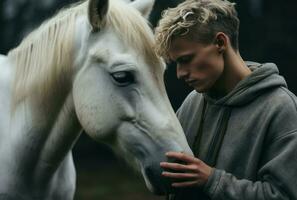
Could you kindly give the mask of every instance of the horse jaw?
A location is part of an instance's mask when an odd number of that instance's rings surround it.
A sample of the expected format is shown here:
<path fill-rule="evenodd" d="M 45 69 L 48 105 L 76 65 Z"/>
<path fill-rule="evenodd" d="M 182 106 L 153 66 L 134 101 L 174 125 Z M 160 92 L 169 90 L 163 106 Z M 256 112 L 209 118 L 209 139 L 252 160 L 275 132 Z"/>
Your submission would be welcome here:
<path fill-rule="evenodd" d="M 117 145 L 120 148 L 115 152 L 117 152 L 124 156 L 127 161 L 130 165 L 136 164 L 137 169 L 141 171 L 148 189 L 155 194 L 159 195 L 163 195 L 170 192 L 172 189 L 170 185 L 170 181 L 161 175 L 162 171 L 160 163 L 168 160 L 164 154 L 169 151 L 184 152 L 192 155 L 191 151 L 184 139 L 176 137 L 182 133 L 182 129 L 178 126 L 179 122 L 168 118 L 168 113 L 163 118 L 159 116 L 165 112 L 151 115 L 151 119 L 139 119 L 133 123 L 126 122 L 120 126 L 116 135 Z M 149 108 L 147 110 L 153 110 L 155 109 Z M 167 120 L 163 119 L 167 118 Z M 134 162 L 130 161 L 134 160 Z"/>

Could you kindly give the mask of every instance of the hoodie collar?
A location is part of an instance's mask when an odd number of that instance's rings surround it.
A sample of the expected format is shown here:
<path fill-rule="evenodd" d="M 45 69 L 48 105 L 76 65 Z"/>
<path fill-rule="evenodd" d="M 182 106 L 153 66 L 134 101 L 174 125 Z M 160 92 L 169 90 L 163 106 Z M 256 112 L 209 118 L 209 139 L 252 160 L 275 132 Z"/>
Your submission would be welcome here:
<path fill-rule="evenodd" d="M 279 75 L 279 71 L 276 65 L 272 63 L 261 64 L 253 62 L 246 62 L 247 66 L 251 69 L 252 73 L 246 77 L 237 84 L 234 89 L 225 96 L 217 99 L 210 96 L 206 93 L 203 94 L 205 98 L 209 103 L 218 105 L 229 106 L 241 106 L 248 103 L 256 98 L 268 90 L 277 87 L 288 87 L 283 77 Z"/>

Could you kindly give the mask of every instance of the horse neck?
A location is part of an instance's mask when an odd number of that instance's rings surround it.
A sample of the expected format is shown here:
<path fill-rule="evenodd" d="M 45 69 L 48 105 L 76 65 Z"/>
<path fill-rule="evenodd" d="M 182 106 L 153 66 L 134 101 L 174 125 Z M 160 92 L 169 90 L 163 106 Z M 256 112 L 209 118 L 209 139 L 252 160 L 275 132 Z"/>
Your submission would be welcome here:
<path fill-rule="evenodd" d="M 70 93 L 67 97 L 60 110 L 56 118 L 48 135 L 47 140 L 44 146 L 41 156 L 44 161 L 51 163 L 57 163 L 61 162 L 64 157 L 71 149 L 80 134 L 81 130 L 81 126 L 78 120 L 77 116 L 75 112 L 72 94 Z"/>
<path fill-rule="evenodd" d="M 28 114 L 24 114 L 21 110 L 18 114 L 24 117 L 18 117 L 14 123 L 22 126 L 12 130 L 13 134 L 17 134 L 19 136 L 16 142 L 19 150 L 23 153 L 16 155 L 20 164 L 20 168 L 28 167 L 35 170 L 33 171 L 27 172 L 30 180 L 31 178 L 37 186 L 40 184 L 45 184 L 52 179 L 51 178 L 75 143 L 81 132 L 81 127 L 76 116 L 74 106 L 72 95 L 70 92 L 61 105 L 59 109 L 55 109 L 52 113 L 43 113 L 43 116 L 40 116 L 38 111 L 33 111 L 41 108 L 33 107 L 31 109 L 29 124 L 26 118 Z M 17 122 L 21 120 L 21 124 Z M 42 118 L 39 121 L 38 118 Z"/>
<path fill-rule="evenodd" d="M 36 41 L 35 54 L 28 52 L 29 57 L 23 57 L 36 64 L 32 67 L 30 64 L 24 67 L 15 63 L 16 73 L 17 78 L 15 82 L 12 111 L 12 120 L 11 124 L 17 124 L 17 127 L 11 128 L 11 133 L 18 136 L 17 143 L 20 149 L 30 146 L 34 152 L 30 152 L 30 150 L 24 149 L 23 157 L 30 155 L 28 161 L 24 161 L 37 168 L 45 163 L 48 165 L 57 167 L 71 149 L 81 131 L 81 127 L 79 123 L 75 112 L 72 94 L 72 82 L 76 72 L 73 69 L 72 57 L 74 56 L 72 50 L 72 38 L 66 41 L 62 40 L 55 43 L 56 46 L 52 46 L 48 50 L 50 57 L 47 59 L 43 58 L 48 56 L 45 52 L 41 54 L 42 58 L 34 62 L 34 55 L 39 55 L 37 46 L 44 43 Z M 18 56 L 22 58 L 17 51 L 10 54 L 10 60 Z M 48 173 L 41 167 L 42 170 L 35 170 L 37 174 Z M 22 60 L 18 60 L 20 64 L 27 63 Z M 50 63 L 45 63 L 44 60 L 49 60 Z M 23 76 L 27 79 L 22 80 Z M 26 52 L 19 51 L 22 54 Z"/>
<path fill-rule="evenodd" d="M 6 56 L 4 56 L 0 55 L 0 112 L 0 146 L 1 144 L 1 139 L 6 132 L 7 132 L 9 125 L 9 121 L 11 102 L 11 92 L 13 76 L 13 70 Z"/>

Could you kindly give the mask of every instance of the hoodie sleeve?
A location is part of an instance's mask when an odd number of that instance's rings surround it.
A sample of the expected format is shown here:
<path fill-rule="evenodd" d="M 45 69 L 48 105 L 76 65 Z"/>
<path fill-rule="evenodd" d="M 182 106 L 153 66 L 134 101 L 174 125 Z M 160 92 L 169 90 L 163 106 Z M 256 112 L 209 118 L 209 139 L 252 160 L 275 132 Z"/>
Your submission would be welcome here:
<path fill-rule="evenodd" d="M 297 130 L 274 142 L 271 147 L 275 152 L 274 158 L 267 162 L 259 171 L 259 181 L 252 181 L 245 179 L 239 179 L 223 170 L 218 169 L 214 169 L 204 189 L 205 192 L 210 196 L 212 200 L 221 200 L 225 199 L 242 200 L 290 200 L 297 199 L 297 159 L 296 160 L 297 152 Z"/>
<path fill-rule="evenodd" d="M 297 118 L 296 99 L 289 93 L 278 97 L 281 99 L 278 106 L 271 109 L 275 112 L 271 120 L 271 125 L 267 133 L 267 140 L 262 150 L 260 166 L 257 175 L 257 180 L 253 181 L 245 179 L 239 179 L 232 174 L 220 169 L 214 169 L 207 183 L 204 188 L 205 193 L 209 195 L 214 200 L 224 199 L 243 200 L 297 200 Z"/>

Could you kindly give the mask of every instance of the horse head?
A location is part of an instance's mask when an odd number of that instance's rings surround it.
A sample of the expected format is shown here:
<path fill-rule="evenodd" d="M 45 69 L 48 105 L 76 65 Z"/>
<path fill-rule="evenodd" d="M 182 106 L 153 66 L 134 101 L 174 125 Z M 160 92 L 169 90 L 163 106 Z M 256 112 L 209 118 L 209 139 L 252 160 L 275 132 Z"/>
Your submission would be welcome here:
<path fill-rule="evenodd" d="M 73 96 L 76 113 L 83 128 L 92 138 L 98 141 L 106 140 L 131 163 L 142 172 L 147 186 L 153 193 L 162 194 L 169 188 L 169 183 L 161 177 L 160 162 L 166 160 L 165 151 L 176 151 L 192 154 L 179 123 L 167 97 L 163 80 L 163 75 L 165 68 L 164 62 L 155 54 L 153 34 L 141 12 L 147 16 L 152 7 L 153 1 L 135 1 L 128 4 L 119 1 L 97 0 L 89 0 L 88 5 L 88 15 L 77 19 L 75 42 L 76 48 L 74 65 L 77 72 L 73 82 Z"/>

